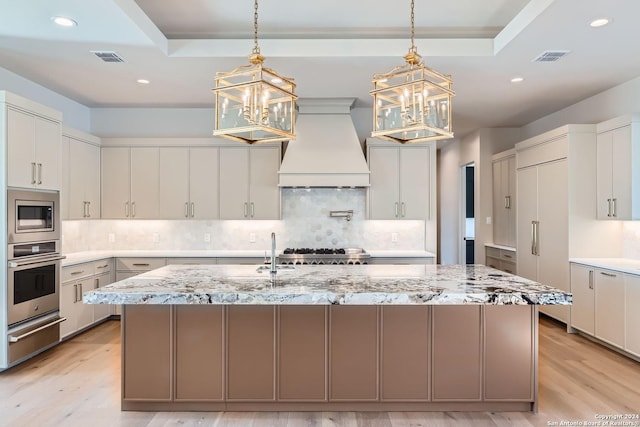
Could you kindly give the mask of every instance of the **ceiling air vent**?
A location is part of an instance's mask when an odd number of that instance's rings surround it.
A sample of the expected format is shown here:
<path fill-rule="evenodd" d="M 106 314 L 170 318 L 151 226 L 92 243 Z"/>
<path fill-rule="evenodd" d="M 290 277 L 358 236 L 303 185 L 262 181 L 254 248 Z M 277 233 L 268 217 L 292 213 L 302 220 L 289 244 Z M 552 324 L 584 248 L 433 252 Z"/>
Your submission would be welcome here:
<path fill-rule="evenodd" d="M 113 62 L 125 62 L 123 58 L 119 56 L 116 52 L 110 51 L 90 51 L 103 61 L 112 63 Z"/>
<path fill-rule="evenodd" d="M 534 58 L 532 62 L 553 62 L 557 61 L 571 52 L 564 50 L 563 51 L 557 50 L 559 51 L 546 51 L 542 53 L 535 58 Z"/>

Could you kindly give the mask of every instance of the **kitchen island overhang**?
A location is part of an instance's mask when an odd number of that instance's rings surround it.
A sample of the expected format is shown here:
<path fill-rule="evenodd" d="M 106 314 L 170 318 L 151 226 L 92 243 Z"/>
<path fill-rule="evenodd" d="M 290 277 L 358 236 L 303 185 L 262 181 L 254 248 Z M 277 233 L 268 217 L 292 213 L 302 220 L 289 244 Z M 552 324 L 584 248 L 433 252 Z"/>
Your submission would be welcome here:
<path fill-rule="evenodd" d="M 537 409 L 538 304 L 571 304 L 571 294 L 481 265 L 456 266 L 426 265 L 298 266 L 295 270 L 279 271 L 273 281 L 268 272 L 258 273 L 255 266 L 172 265 L 109 285 L 84 295 L 84 303 L 124 304 L 122 322 L 122 410 L 149 410 L 348 411 L 438 410 L 529 411 Z"/>

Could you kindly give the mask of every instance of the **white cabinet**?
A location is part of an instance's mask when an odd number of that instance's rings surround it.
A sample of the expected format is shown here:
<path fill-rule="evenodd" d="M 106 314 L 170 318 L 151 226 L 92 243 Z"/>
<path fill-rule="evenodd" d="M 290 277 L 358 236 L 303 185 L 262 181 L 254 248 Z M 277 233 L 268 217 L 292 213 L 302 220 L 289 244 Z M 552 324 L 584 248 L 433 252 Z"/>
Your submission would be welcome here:
<path fill-rule="evenodd" d="M 159 152 L 160 170 L 159 184 L 160 188 L 160 218 L 169 219 L 217 219 L 219 215 L 219 147 L 161 147 Z"/>
<path fill-rule="evenodd" d="M 593 267 L 572 263 L 570 269 L 571 279 L 571 292 L 573 295 L 573 299 L 570 311 L 571 315 L 570 323 L 572 327 L 593 336 L 595 332 L 595 270 Z"/>
<path fill-rule="evenodd" d="M 7 181 L 9 186 L 53 190 L 59 190 L 61 184 L 60 171 L 61 125 L 59 120 L 52 119 L 29 112 L 9 107 L 7 111 L 7 125 L 6 129 L 8 142 L 7 155 Z"/>
<path fill-rule="evenodd" d="M 490 245 L 485 245 L 485 251 L 486 257 L 485 264 L 490 267 L 512 274 L 517 274 L 516 253 L 514 249 L 503 247 L 497 247 Z"/>
<path fill-rule="evenodd" d="M 276 220 L 280 218 L 280 191 L 278 187 L 278 171 L 281 159 L 280 148 L 279 145 L 251 147 L 220 147 L 220 219 L 269 219 Z"/>
<path fill-rule="evenodd" d="M 625 327 L 625 291 L 624 274 L 609 270 L 595 269 L 595 336 L 603 341 L 624 349 Z"/>
<path fill-rule="evenodd" d="M 102 198 L 102 218 L 109 219 L 157 219 L 159 215 L 159 147 L 103 147 L 101 154 Z"/>
<path fill-rule="evenodd" d="M 598 125 L 597 148 L 597 219 L 630 220 L 640 220 L 640 116 L 627 116 L 608 121 Z"/>
<path fill-rule="evenodd" d="M 91 218 L 100 219 L 100 156 L 99 139 L 88 134 L 83 139 L 78 131 L 64 130 L 63 135 L 63 147 L 68 145 L 68 152 L 62 155 L 67 158 L 65 162 L 68 166 L 68 192 L 66 198 L 68 213 L 65 219 L 86 219 Z"/>
<path fill-rule="evenodd" d="M 400 219 L 421 220 L 430 219 L 431 177 L 434 158 L 434 143 L 400 147 L 368 142 L 367 153 L 367 158 L 370 171 L 369 208 L 369 219 Z"/>
<path fill-rule="evenodd" d="M 511 247 L 515 247 L 516 243 L 516 232 L 515 228 L 516 218 L 516 167 L 515 150 L 509 150 L 508 152 L 497 154 L 493 158 L 493 242 L 498 245 L 502 245 Z"/>
<path fill-rule="evenodd" d="M 625 348 L 628 352 L 640 357 L 640 327 L 638 327 L 640 324 L 640 276 L 626 274 L 624 278 L 625 286 Z"/>

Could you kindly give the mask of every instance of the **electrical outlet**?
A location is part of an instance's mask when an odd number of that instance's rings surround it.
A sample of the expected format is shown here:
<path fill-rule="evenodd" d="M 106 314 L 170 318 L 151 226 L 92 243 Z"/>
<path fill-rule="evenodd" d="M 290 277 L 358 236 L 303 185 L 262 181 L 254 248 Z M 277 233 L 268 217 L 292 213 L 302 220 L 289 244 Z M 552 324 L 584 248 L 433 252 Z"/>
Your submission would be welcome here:
<path fill-rule="evenodd" d="M 392 243 L 397 243 L 398 241 L 398 233 L 396 232 L 392 232 L 391 235 L 391 239 Z"/>
<path fill-rule="evenodd" d="M 207 232 L 205 233 L 204 234 L 204 242 L 209 243 L 211 242 L 211 233 Z"/>
<path fill-rule="evenodd" d="M 158 243 L 160 241 L 160 237 L 158 233 L 153 233 L 153 241 L 154 243 Z"/>
<path fill-rule="evenodd" d="M 111 243 L 115 243 L 115 233 L 110 232 L 109 234 L 108 232 L 108 242 Z"/>
<path fill-rule="evenodd" d="M 256 234 L 254 233 L 250 233 L 249 236 L 249 242 L 251 243 L 255 243 L 256 241 Z"/>
<path fill-rule="evenodd" d="M 486 225 L 491 225 L 492 223 L 492 218 L 493 217 L 489 216 L 487 217 L 486 218 Z"/>

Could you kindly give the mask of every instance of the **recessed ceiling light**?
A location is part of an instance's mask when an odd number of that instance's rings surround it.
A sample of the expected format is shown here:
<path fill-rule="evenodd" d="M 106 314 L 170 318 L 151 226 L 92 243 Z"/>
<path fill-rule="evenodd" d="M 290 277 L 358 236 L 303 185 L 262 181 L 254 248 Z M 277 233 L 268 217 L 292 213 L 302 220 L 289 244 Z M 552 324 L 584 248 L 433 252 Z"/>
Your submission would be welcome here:
<path fill-rule="evenodd" d="M 68 17 L 60 16 L 55 16 L 51 17 L 51 19 L 54 23 L 60 26 L 67 27 L 72 27 L 77 26 L 77 22 L 74 20 Z"/>
<path fill-rule="evenodd" d="M 610 23 L 610 19 L 606 18 L 597 18 L 599 19 L 592 20 L 589 25 L 594 28 L 605 26 Z"/>
<path fill-rule="evenodd" d="M 524 81 L 524 78 L 522 77 L 515 77 L 510 80 L 513 83 L 519 83 Z"/>
<path fill-rule="evenodd" d="M 139 79 L 138 78 L 137 83 L 145 85 L 150 83 L 150 81 L 146 79 Z"/>

